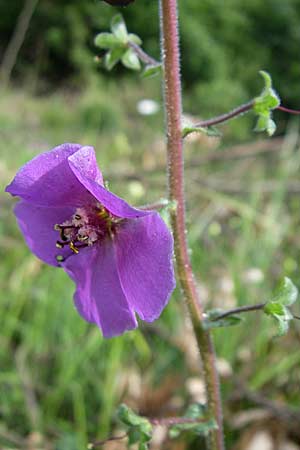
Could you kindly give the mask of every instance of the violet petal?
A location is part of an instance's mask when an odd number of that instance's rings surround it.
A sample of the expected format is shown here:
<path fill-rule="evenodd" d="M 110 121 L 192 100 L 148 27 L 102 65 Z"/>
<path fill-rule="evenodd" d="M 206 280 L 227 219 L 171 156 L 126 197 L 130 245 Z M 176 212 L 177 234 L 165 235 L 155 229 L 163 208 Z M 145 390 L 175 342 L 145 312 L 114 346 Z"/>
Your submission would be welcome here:
<path fill-rule="evenodd" d="M 92 247 L 80 250 L 79 254 L 71 256 L 62 265 L 67 272 L 75 282 L 77 287 L 74 297 L 75 304 L 78 311 L 85 320 L 96 323 L 102 331 L 104 337 L 108 338 L 122 334 L 127 330 L 133 329 L 137 327 L 137 322 L 133 310 L 128 304 L 120 283 L 116 263 L 116 259 L 114 249 L 111 241 L 108 239 L 100 244 L 96 244 Z"/>
<path fill-rule="evenodd" d="M 24 236 L 26 242 L 31 251 L 39 258 L 50 265 L 58 266 L 59 265 L 56 259 L 56 255 L 60 255 L 67 257 L 73 253 L 68 247 L 61 249 L 56 248 L 56 242 L 59 238 L 59 232 L 54 230 L 54 225 L 62 223 L 74 214 L 74 208 L 46 208 L 30 204 L 24 201 L 20 201 L 16 205 L 14 210 L 18 224 Z"/>
<path fill-rule="evenodd" d="M 135 218 L 147 216 L 147 215 L 152 213 L 145 210 L 140 210 L 130 206 L 127 202 L 109 191 L 89 177 L 81 170 L 80 165 L 80 159 L 78 162 L 77 153 L 68 158 L 69 163 L 70 167 L 80 183 L 109 211 L 114 215 L 118 217 L 127 218 Z"/>
<path fill-rule="evenodd" d="M 152 212 L 151 215 L 138 219 L 129 221 L 119 229 L 115 237 L 115 242 L 118 268 L 121 284 L 126 295 L 128 302 L 143 320 L 148 321 L 152 321 L 158 318 L 166 304 L 175 286 L 175 280 L 172 260 L 173 248 L 173 238 L 168 228 L 157 212 Z"/>
<path fill-rule="evenodd" d="M 91 196 L 77 179 L 69 167 L 67 160 L 68 157 L 79 152 L 81 158 L 79 166 L 82 173 L 87 175 L 99 183 L 103 183 L 102 175 L 97 166 L 94 149 L 91 147 L 83 147 L 78 144 L 71 144 L 67 143 L 59 146 L 34 158 L 26 164 L 19 170 L 11 184 L 7 186 L 6 191 L 36 205 L 52 207 L 69 206 L 78 206 L 91 202 L 92 198 Z"/>

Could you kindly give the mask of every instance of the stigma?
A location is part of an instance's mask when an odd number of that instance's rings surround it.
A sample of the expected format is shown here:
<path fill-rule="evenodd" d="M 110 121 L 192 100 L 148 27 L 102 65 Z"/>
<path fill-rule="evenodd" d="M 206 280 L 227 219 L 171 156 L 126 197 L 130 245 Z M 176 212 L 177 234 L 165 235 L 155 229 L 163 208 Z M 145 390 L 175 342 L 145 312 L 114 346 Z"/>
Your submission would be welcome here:
<path fill-rule="evenodd" d="M 78 254 L 82 248 L 89 247 L 108 238 L 113 238 L 117 228 L 122 219 L 112 215 L 103 205 L 98 203 L 93 206 L 77 208 L 75 212 L 71 218 L 61 224 L 55 224 L 54 228 L 59 234 L 59 238 L 56 242 L 56 248 L 61 249 L 69 247 L 74 254 Z M 59 262 L 65 261 L 63 255 L 57 255 L 55 259 Z"/>

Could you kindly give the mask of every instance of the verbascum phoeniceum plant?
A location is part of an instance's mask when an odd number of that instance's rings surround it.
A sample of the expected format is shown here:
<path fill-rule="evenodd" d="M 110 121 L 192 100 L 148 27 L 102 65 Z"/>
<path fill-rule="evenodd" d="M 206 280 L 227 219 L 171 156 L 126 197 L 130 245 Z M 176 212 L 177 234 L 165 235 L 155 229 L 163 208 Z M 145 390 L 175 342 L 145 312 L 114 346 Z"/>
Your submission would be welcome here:
<path fill-rule="evenodd" d="M 224 450 L 222 406 L 211 329 L 215 327 L 235 325 L 241 321 L 240 314 L 249 311 L 260 310 L 277 321 L 280 334 L 284 334 L 293 315 L 289 308 L 297 300 L 298 290 L 286 276 L 272 298 L 266 302 L 225 311 L 215 310 L 204 312 L 191 266 L 186 234 L 183 141 L 188 134 L 198 132 L 214 136 L 217 132 L 214 127 L 250 110 L 257 115 L 256 131 L 265 131 L 271 136 L 276 128 L 271 111 L 277 108 L 292 113 L 281 105 L 268 73 L 261 71 L 265 86 L 259 96 L 227 113 L 195 124 L 185 123 L 182 114 L 182 93 L 180 75 L 178 32 L 177 0 L 160 0 L 161 61 L 156 61 L 141 48 L 142 41 L 137 35 L 129 33 L 121 14 L 114 16 L 111 23 L 111 32 L 98 33 L 94 43 L 105 53 L 101 60 L 106 69 L 110 70 L 119 62 L 129 69 L 141 70 L 144 77 L 161 75 L 163 82 L 166 131 L 168 201 L 166 207 L 170 217 L 171 231 L 167 226 L 155 208 L 135 208 L 108 190 L 96 162 L 94 149 L 86 144 L 66 143 L 36 157 L 20 169 L 6 191 L 20 199 L 15 208 L 16 218 L 28 246 L 35 255 L 48 264 L 62 267 L 76 284 L 74 300 L 78 312 L 85 320 L 98 326 L 104 337 L 111 338 L 138 327 L 137 316 L 145 321 L 151 322 L 157 319 L 167 304 L 175 285 L 173 262 L 174 257 L 178 283 L 189 314 L 202 361 L 202 366 L 206 389 L 207 405 L 191 405 L 183 417 L 152 419 L 139 416 L 124 404 L 119 407 L 119 418 L 127 428 L 128 445 L 138 443 L 140 450 L 147 450 L 152 434 L 152 427 L 160 424 L 169 427 L 173 437 L 186 430 L 206 436 L 207 450 Z M 102 0 L 113 6 L 134 6 L 135 0 Z M 95 442 L 89 448 L 102 444 Z"/>

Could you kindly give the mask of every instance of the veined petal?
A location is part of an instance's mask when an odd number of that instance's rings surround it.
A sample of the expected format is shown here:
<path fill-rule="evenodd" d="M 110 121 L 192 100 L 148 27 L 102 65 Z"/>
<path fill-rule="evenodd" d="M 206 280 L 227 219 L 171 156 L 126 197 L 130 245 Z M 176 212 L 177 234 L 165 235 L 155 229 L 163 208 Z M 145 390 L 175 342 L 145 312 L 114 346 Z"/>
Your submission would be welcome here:
<path fill-rule="evenodd" d="M 140 210 L 135 208 L 131 206 L 124 200 L 107 190 L 104 186 L 100 185 L 94 180 L 86 175 L 80 168 L 80 159 L 78 162 L 77 153 L 68 158 L 69 163 L 70 167 L 80 183 L 101 203 L 104 207 L 114 215 L 118 217 L 127 218 L 137 218 L 146 216 L 152 212 L 144 210 Z"/>
<path fill-rule="evenodd" d="M 119 229 L 115 237 L 115 243 L 118 268 L 121 284 L 129 304 L 138 314 L 140 318 L 146 321 L 152 321 L 158 318 L 166 304 L 175 286 L 175 279 L 172 259 L 173 251 L 173 238 L 168 228 L 157 212 L 153 212 L 149 215 L 139 219 L 129 221 Z"/>
<path fill-rule="evenodd" d="M 6 191 L 27 201 L 36 205 L 48 207 L 73 206 L 89 203 L 92 198 L 91 196 L 74 175 L 69 166 L 67 158 L 79 152 L 81 156 L 80 162 L 76 159 L 81 172 L 95 180 L 99 183 L 103 184 L 102 176 L 97 166 L 94 149 L 91 147 L 83 147 L 78 144 L 63 144 L 49 151 L 37 156 L 26 164 L 19 170 L 11 184 L 7 186 Z"/>
<path fill-rule="evenodd" d="M 75 282 L 77 287 L 74 297 L 76 307 L 81 316 L 86 320 L 97 324 L 102 331 L 104 337 L 111 337 L 119 335 L 138 326 L 133 310 L 127 301 L 120 283 L 116 263 L 116 259 L 114 249 L 111 241 L 108 239 L 100 244 L 96 244 L 89 248 L 83 249 L 76 255 L 69 257 L 62 265 L 66 271 Z"/>
<path fill-rule="evenodd" d="M 65 258 L 71 255 L 72 251 L 67 247 L 60 249 L 56 248 L 56 241 L 58 240 L 59 236 L 58 232 L 54 230 L 54 225 L 57 224 L 62 223 L 70 217 L 74 213 L 74 209 L 69 207 L 59 208 L 47 208 L 34 205 L 25 201 L 21 201 L 15 205 L 15 213 L 18 224 L 24 236 L 26 242 L 31 251 L 39 258 L 48 264 L 56 266 L 60 265 L 56 259 L 56 255 L 61 255 Z"/>

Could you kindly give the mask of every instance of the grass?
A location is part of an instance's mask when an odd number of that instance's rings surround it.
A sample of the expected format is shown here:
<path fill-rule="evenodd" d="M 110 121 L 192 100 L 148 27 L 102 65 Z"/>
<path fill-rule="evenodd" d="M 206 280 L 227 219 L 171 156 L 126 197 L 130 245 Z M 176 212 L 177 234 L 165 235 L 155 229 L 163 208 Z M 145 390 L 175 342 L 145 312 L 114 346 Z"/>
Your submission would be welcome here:
<path fill-rule="evenodd" d="M 12 213 L 13 200 L 3 193 L 1 197 L 0 248 L 0 290 L 1 294 L 0 337 L 0 448 L 24 448 L 36 439 L 43 441 L 38 448 L 68 450 L 84 449 L 89 441 L 108 436 L 116 429 L 114 414 L 116 406 L 124 400 L 145 414 L 154 415 L 170 413 L 180 413 L 185 404 L 195 400 L 195 395 L 188 391 L 186 381 L 198 375 L 197 362 L 188 325 L 182 318 L 184 309 L 177 290 L 162 317 L 152 326 L 143 324 L 140 329 L 111 340 L 103 340 L 98 330 L 84 322 L 76 313 L 72 304 L 73 284 L 63 272 L 44 265 L 31 254 L 24 244 Z M 208 152 L 219 152 L 218 160 L 194 164 L 206 150 L 207 142 L 188 143 L 186 147 L 188 224 L 192 259 L 199 287 L 207 306 L 229 307 L 239 304 L 257 303 L 269 298 L 277 281 L 284 273 L 299 285 L 299 187 L 297 177 L 300 161 L 297 127 L 294 123 L 282 138 L 281 149 L 254 157 L 223 160 L 221 149 L 212 149 Z M 117 89 L 113 83 L 99 90 L 94 86 L 79 96 L 61 92 L 46 98 L 37 98 L 20 91 L 5 92 L 1 97 L 0 126 L 0 170 L 3 187 L 10 181 L 18 167 L 36 154 L 66 141 L 74 141 L 96 146 L 99 163 L 113 190 L 135 204 L 145 204 L 165 195 L 163 172 L 165 159 L 161 123 L 162 115 L 142 119 L 133 107 L 141 96 L 159 96 L 159 85 L 154 82 L 149 85 L 127 84 Z M 229 363 L 234 375 L 223 379 L 222 389 L 226 408 L 227 439 L 230 444 L 239 437 L 230 427 L 230 417 L 236 413 L 236 406 L 230 407 L 234 377 L 241 379 L 248 387 L 291 406 L 299 405 L 300 396 L 296 386 L 300 376 L 299 325 L 295 322 L 286 338 L 274 339 L 275 324 L 258 313 L 250 313 L 242 326 L 214 331 L 218 355 Z M 220 145 L 227 148 L 233 144 L 229 125 L 225 130 L 225 141 Z M 260 276 L 251 279 L 251 270 Z M 247 403 L 243 402 L 240 408 L 247 408 Z"/>

